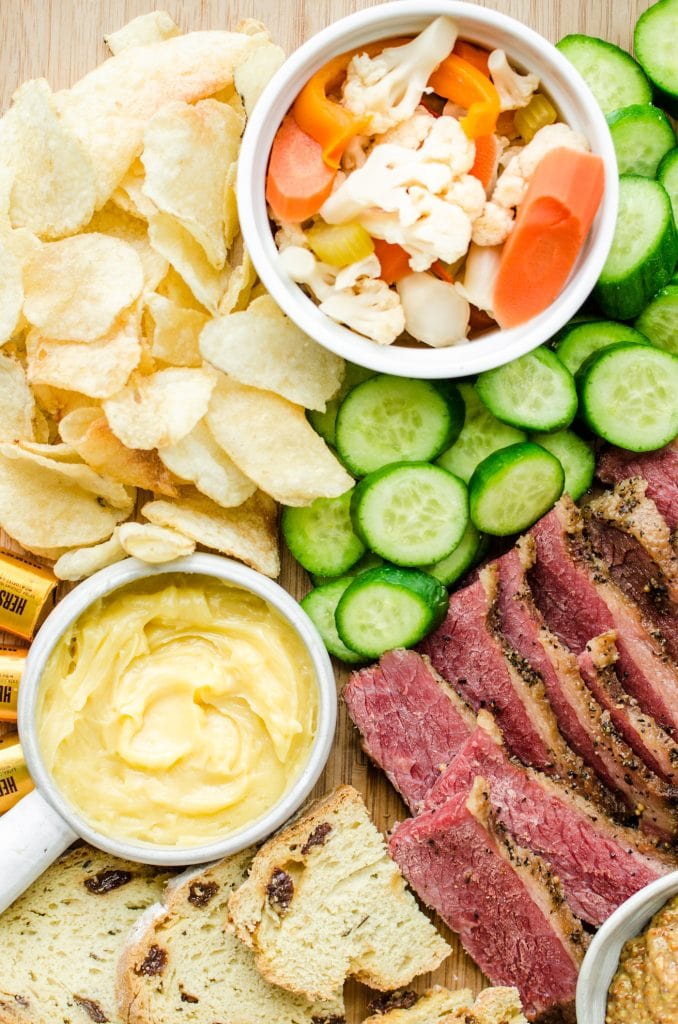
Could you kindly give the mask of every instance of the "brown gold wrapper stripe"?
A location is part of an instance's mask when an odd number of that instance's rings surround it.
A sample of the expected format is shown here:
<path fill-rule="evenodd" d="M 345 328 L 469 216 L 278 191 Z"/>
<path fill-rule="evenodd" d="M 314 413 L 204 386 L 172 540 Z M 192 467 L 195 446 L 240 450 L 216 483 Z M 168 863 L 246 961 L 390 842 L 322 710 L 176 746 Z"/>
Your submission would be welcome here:
<path fill-rule="evenodd" d="M 12 647 L 0 647 L 0 722 L 15 722 L 17 718 L 17 712 L 19 687 L 24 668 L 28 650 Z"/>
<path fill-rule="evenodd" d="M 12 733 L 0 739 L 0 813 L 7 811 L 23 797 L 35 787 L 28 773 L 20 742 L 16 733 Z"/>
<path fill-rule="evenodd" d="M 31 640 L 42 611 L 50 595 L 56 586 L 57 580 L 51 572 L 24 559 L 4 552 L 0 552 L 0 628 L 26 640 Z"/>

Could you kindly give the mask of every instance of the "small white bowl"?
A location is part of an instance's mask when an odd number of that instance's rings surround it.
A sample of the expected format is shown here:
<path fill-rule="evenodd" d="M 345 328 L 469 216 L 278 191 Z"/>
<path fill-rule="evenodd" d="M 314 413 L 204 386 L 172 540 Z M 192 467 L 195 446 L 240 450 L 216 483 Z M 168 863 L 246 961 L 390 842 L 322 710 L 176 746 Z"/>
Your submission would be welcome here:
<path fill-rule="evenodd" d="M 130 558 L 103 569 L 81 583 L 59 603 L 45 621 L 31 647 L 21 684 L 18 714 L 21 740 L 29 771 L 38 791 L 75 833 L 91 844 L 113 855 L 150 864 L 174 866 L 212 861 L 235 853 L 267 837 L 296 811 L 309 794 L 325 766 L 333 741 L 337 707 L 336 685 L 330 660 L 318 632 L 295 600 L 275 582 L 233 560 L 210 554 L 199 553 L 161 565 L 152 565 Z M 267 813 L 247 826 L 201 846 L 184 847 L 135 842 L 103 835 L 90 825 L 64 797 L 42 761 L 35 722 L 40 681 L 48 658 L 66 629 L 96 600 L 134 581 L 169 573 L 198 574 L 222 580 L 259 596 L 267 602 L 293 627 L 309 653 L 315 672 L 318 690 L 318 718 L 316 735 L 305 767 L 295 782 Z"/>
<path fill-rule="evenodd" d="M 516 20 L 488 8 L 454 0 L 399 0 L 357 12 L 325 28 L 294 52 L 273 77 L 260 98 L 247 125 L 239 158 L 238 205 L 242 235 L 260 278 L 277 303 L 300 328 L 326 348 L 359 365 L 395 375 L 429 379 L 457 377 L 474 374 L 508 362 L 547 341 L 576 313 L 594 287 L 612 243 L 618 204 L 618 182 L 616 158 L 607 124 L 597 102 L 577 71 L 546 39 Z M 545 311 L 520 327 L 489 332 L 473 342 L 442 349 L 409 348 L 404 346 L 382 346 L 332 321 L 280 268 L 265 201 L 265 179 L 271 145 L 279 125 L 305 82 L 332 57 L 372 41 L 417 33 L 440 14 L 456 20 L 461 37 L 491 48 L 503 48 L 517 67 L 535 72 L 557 107 L 562 120 L 586 136 L 594 153 L 601 155 L 605 166 L 605 193 L 588 239 L 569 279 L 558 298 Z"/>
<path fill-rule="evenodd" d="M 636 893 L 619 907 L 602 926 L 595 936 L 586 954 L 579 976 L 576 995 L 576 1016 L 578 1024 L 605 1024 L 606 1008 L 609 987 L 617 970 L 623 945 L 629 939 L 640 934 L 654 916 L 667 901 L 678 894 L 678 870 L 657 880 Z"/>

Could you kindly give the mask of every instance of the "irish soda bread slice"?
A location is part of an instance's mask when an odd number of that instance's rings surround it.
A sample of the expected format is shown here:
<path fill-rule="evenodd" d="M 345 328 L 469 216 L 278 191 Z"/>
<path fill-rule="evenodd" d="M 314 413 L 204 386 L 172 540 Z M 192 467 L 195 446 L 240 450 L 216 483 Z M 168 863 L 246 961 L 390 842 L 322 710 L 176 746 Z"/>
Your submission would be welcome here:
<path fill-rule="evenodd" d="M 360 795 L 351 786 L 340 786 L 265 844 L 254 858 L 250 876 L 229 900 L 229 909 L 239 937 L 253 949 L 258 970 L 271 982 L 311 998 L 328 998 L 337 993 L 348 975 L 379 990 L 395 989 L 408 983 L 415 975 L 435 969 L 450 952 L 449 947 L 419 910 L 395 863 L 388 857 L 383 839 L 373 824 Z"/>
<path fill-rule="evenodd" d="M 181 874 L 167 887 L 163 903 L 151 907 L 134 926 L 127 940 L 118 966 L 118 992 L 121 1015 L 126 1024 L 168 1024 L 173 1021 L 191 1024 L 338 1024 L 343 1021 L 343 1004 L 341 997 L 324 1004 L 311 1004 L 304 998 L 267 983 L 256 970 L 251 951 L 237 938 L 228 922 L 227 901 L 233 890 L 243 882 L 255 851 L 251 849 L 213 865 Z"/>
<path fill-rule="evenodd" d="M 467 989 L 452 991 L 438 985 L 421 995 L 407 991 L 396 992 L 382 1000 L 377 1000 L 369 1007 L 377 1012 L 362 1024 L 528 1024 L 523 1012 L 517 988 L 497 987 L 485 989 L 474 1002 L 471 991 Z"/>
<path fill-rule="evenodd" d="M 115 988 L 115 969 L 125 937 L 139 914 L 159 899 L 168 873 L 152 867 L 120 860 L 85 845 L 80 845 L 59 858 L 0 918 L 0 948 L 2 952 L 2 966 L 0 970 L 0 1024 L 117 1024 L 120 1019 L 116 1011 Z"/>

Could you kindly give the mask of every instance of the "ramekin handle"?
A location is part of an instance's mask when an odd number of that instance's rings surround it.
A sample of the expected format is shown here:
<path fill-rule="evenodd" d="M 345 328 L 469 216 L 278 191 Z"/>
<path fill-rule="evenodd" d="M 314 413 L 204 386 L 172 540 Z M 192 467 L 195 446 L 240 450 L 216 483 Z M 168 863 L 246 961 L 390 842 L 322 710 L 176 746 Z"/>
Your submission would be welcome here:
<path fill-rule="evenodd" d="M 19 801 L 16 805 L 0 817 L 0 914 L 69 846 L 78 837 L 37 790 L 33 790 Z"/>

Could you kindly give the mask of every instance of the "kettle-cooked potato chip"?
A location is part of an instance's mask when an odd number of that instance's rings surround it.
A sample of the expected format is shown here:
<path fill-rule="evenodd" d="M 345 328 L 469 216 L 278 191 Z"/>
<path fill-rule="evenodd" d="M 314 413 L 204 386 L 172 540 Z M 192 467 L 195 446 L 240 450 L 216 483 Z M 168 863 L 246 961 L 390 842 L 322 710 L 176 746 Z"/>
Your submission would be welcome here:
<path fill-rule="evenodd" d="M 45 244 L 29 257 L 24 267 L 23 280 L 25 298 L 23 307 L 26 318 L 45 337 L 57 340 L 89 342 L 100 338 L 108 332 L 121 312 L 129 307 L 140 294 L 144 283 L 143 270 L 138 254 L 132 246 L 120 239 L 97 233 L 85 233 Z"/>
<path fill-rule="evenodd" d="M 0 346 L 11 338 L 18 326 L 24 297 L 21 267 L 5 238 L 0 235 Z"/>
<path fill-rule="evenodd" d="M 336 497 L 352 487 L 354 482 L 307 420 L 304 409 L 273 393 L 252 388 L 223 377 L 214 390 L 207 415 L 207 422 L 213 437 L 242 471 L 264 491 L 283 504 L 294 506 L 308 505 L 318 497 Z"/>
<path fill-rule="evenodd" d="M 142 265 L 145 292 L 153 291 L 166 274 L 169 268 L 167 260 L 154 250 L 150 244 L 145 223 L 132 214 L 126 212 L 111 202 L 95 214 L 85 229 L 89 232 L 96 232 L 118 238 L 132 246 L 136 250 Z"/>
<path fill-rule="evenodd" d="M 146 297 L 146 304 L 153 321 L 151 353 L 155 359 L 176 366 L 199 367 L 203 363 L 199 347 L 200 332 L 208 321 L 208 316 L 196 310 L 184 308 L 162 295 L 153 293 Z"/>
<path fill-rule="evenodd" d="M 201 420 L 192 431 L 174 445 L 159 450 L 159 457 L 168 469 L 181 480 L 194 483 L 197 489 L 223 507 L 234 507 L 240 505 L 256 491 L 256 485 L 243 474 L 213 438 L 205 422 Z"/>
<path fill-rule="evenodd" d="M 205 415 L 216 380 L 216 373 L 210 368 L 169 368 L 158 371 L 147 377 L 140 377 L 103 403 L 104 413 L 113 432 L 123 444 L 130 448 L 147 449 L 171 446 L 186 436 Z"/>
<path fill-rule="evenodd" d="M 158 213 L 149 220 L 149 236 L 151 244 L 156 251 L 165 257 L 188 286 L 196 300 L 211 313 L 216 314 L 228 277 L 228 270 L 217 270 L 210 263 L 202 247 L 182 224 L 168 214 Z"/>
<path fill-rule="evenodd" d="M 120 29 L 104 36 L 104 41 L 114 56 L 128 48 L 162 41 L 180 35 L 180 29 L 167 12 L 157 10 L 136 17 Z"/>
<path fill-rule="evenodd" d="M 173 529 L 148 523 L 127 522 L 117 527 L 117 536 L 126 554 L 152 564 L 159 564 L 192 554 L 195 549 L 195 542 L 183 534 Z"/>
<path fill-rule="evenodd" d="M 171 215 L 185 228 L 202 247 L 210 264 L 217 269 L 223 268 L 226 258 L 225 217 L 227 172 L 238 156 L 241 127 L 238 117 L 229 106 L 212 99 L 207 99 L 194 105 L 181 102 L 168 103 L 149 122 L 144 133 L 144 147 L 141 157 L 145 170 L 144 192 L 161 212 Z"/>
<path fill-rule="evenodd" d="M 191 488 L 187 488 L 177 502 L 153 501 L 143 506 L 141 512 L 152 523 L 177 530 L 201 544 L 235 558 L 274 579 L 280 572 L 280 561 L 277 540 L 277 514 L 275 502 L 265 494 L 257 492 L 236 509 L 223 509 L 208 498 Z"/>
<path fill-rule="evenodd" d="M 126 212 L 139 219 L 148 221 L 157 211 L 155 204 L 143 193 L 144 169 L 140 159 L 135 159 L 118 186 L 111 195 L 111 202 Z"/>
<path fill-rule="evenodd" d="M 111 537 L 107 540 L 89 547 L 77 548 L 67 551 L 60 556 L 55 563 L 53 571 L 58 579 L 69 581 L 78 581 L 124 558 L 125 552 L 118 538 L 116 529 Z"/>
<path fill-rule="evenodd" d="M 200 351 L 207 361 L 241 383 L 273 392 L 309 409 L 324 411 L 327 402 L 339 390 L 344 372 L 344 361 L 321 346 L 302 331 L 279 308 L 268 295 L 254 301 L 246 310 L 208 321 L 200 336 Z"/>
<path fill-rule="evenodd" d="M 23 439 L 32 440 L 34 436 L 33 419 L 35 412 L 35 400 L 27 382 L 23 367 L 18 360 L 0 352 L 0 440 L 15 441 Z"/>
<path fill-rule="evenodd" d="M 132 512 L 136 495 L 134 490 L 100 475 L 80 460 L 74 461 L 70 453 L 63 450 L 69 447 L 65 445 L 39 445 L 34 443 L 21 441 L 16 443 L 0 442 L 0 451 L 8 458 L 22 459 L 39 467 L 59 473 L 65 480 L 75 483 L 83 489 L 94 494 L 116 509 L 121 509 L 127 516 Z"/>
<path fill-rule="evenodd" d="M 285 59 L 284 51 L 270 41 L 252 51 L 239 65 L 236 69 L 234 78 L 235 86 L 243 100 L 246 113 L 249 116 L 265 87 L 273 76 L 281 66 Z"/>

